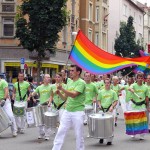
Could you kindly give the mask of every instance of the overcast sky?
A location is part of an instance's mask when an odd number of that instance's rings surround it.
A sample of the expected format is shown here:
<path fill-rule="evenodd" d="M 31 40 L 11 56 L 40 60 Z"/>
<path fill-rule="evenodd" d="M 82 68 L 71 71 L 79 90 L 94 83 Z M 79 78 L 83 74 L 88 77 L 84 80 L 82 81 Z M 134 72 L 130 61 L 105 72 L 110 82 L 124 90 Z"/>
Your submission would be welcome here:
<path fill-rule="evenodd" d="M 148 6 L 150 6 L 150 0 L 136 0 L 144 4 L 145 3 L 147 3 Z"/>

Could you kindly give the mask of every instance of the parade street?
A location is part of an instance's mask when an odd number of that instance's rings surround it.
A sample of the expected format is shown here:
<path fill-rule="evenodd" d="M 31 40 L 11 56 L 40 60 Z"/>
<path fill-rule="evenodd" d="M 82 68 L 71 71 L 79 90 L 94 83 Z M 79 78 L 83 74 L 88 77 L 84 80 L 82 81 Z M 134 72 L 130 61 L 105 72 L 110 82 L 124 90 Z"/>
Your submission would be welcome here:
<path fill-rule="evenodd" d="M 99 144 L 99 139 L 87 138 L 87 126 L 85 126 L 85 150 L 97 150 L 101 149 L 108 150 L 149 150 L 150 144 L 150 134 L 149 134 L 145 136 L 145 140 L 133 139 L 125 134 L 125 127 L 123 117 L 121 110 L 120 113 L 117 127 L 115 127 L 115 136 L 113 142 L 111 146 L 107 146 L 106 143 L 102 144 Z M 39 140 L 37 139 L 38 135 L 38 129 L 36 128 L 27 128 L 26 133 L 24 134 L 17 134 L 19 135 L 15 138 L 14 139 L 10 133 L 10 129 L 8 129 L 5 131 L 1 133 L 0 140 L 0 150 L 51 150 L 52 148 L 53 140 L 55 136 L 56 135 L 52 133 L 52 134 L 49 141 L 41 140 Z M 75 150 L 75 140 L 74 131 L 71 129 L 70 129 L 66 137 L 62 150 Z"/>

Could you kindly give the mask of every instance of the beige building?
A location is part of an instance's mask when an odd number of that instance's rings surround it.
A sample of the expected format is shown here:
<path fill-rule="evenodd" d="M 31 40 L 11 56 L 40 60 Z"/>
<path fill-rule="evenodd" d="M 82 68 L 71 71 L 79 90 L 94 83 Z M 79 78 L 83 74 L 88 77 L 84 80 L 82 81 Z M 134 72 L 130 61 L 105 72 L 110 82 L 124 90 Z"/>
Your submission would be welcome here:
<path fill-rule="evenodd" d="M 109 8 L 108 25 L 108 50 L 109 52 L 114 54 L 115 53 L 114 48 L 115 40 L 120 33 L 119 32 L 120 26 L 120 22 L 127 22 L 129 16 L 132 16 L 134 19 L 133 25 L 135 29 L 136 33 L 136 37 L 135 41 L 140 40 L 140 42 L 142 42 L 143 36 L 143 29 L 144 13 L 143 9 L 140 8 L 135 2 L 135 0 L 134 1 L 130 0 L 109 0 Z"/>
<path fill-rule="evenodd" d="M 141 4 L 142 3 L 137 2 L 137 5 L 144 10 L 145 14 L 144 15 L 144 36 L 143 34 L 144 40 L 144 48 L 149 54 L 150 52 L 150 6 L 149 8 L 145 2 L 145 5 Z"/>
<path fill-rule="evenodd" d="M 107 51 L 107 44 L 108 24 L 107 18 L 108 16 L 108 0 L 84 0 L 80 1 L 80 28 L 87 37 L 96 45 L 101 48 Z"/>
<path fill-rule="evenodd" d="M 15 34 L 15 22 L 16 10 L 18 5 L 21 4 L 21 0 L 0 0 L 0 72 L 4 72 L 8 75 L 7 76 L 9 82 L 13 81 L 14 82 L 16 81 L 17 73 L 20 71 L 21 67 L 21 63 L 20 65 L 21 58 L 24 58 L 26 66 L 25 70 L 26 74 L 30 74 L 34 76 L 36 79 L 36 73 L 37 69 L 36 62 L 34 59 L 35 53 L 30 53 L 26 50 L 21 47 L 18 46 L 19 42 L 18 40 L 14 38 Z M 48 73 L 52 76 L 58 71 L 66 64 L 69 53 L 70 50 L 74 41 L 75 36 L 71 33 L 74 32 L 78 31 L 79 23 L 79 0 L 69 0 L 66 5 L 69 12 L 69 16 L 68 25 L 64 28 L 60 34 L 60 39 L 57 45 L 56 55 L 51 57 L 48 53 L 46 58 L 42 63 L 42 69 L 43 73 Z M 23 64 L 22 67 L 24 67 Z"/>

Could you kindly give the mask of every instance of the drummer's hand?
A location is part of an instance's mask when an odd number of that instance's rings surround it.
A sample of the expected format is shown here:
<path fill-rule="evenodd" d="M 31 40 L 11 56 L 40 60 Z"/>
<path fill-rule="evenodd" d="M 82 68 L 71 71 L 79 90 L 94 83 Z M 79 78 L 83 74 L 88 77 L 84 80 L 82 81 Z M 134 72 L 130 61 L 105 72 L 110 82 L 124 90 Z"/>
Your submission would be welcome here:
<path fill-rule="evenodd" d="M 93 99 L 93 103 L 96 103 L 96 99 Z"/>
<path fill-rule="evenodd" d="M 27 101 L 30 101 L 30 97 L 29 98 L 28 96 Z"/>
<path fill-rule="evenodd" d="M 33 98 L 33 102 L 36 103 L 36 99 Z"/>
<path fill-rule="evenodd" d="M 57 89 L 55 93 L 59 95 L 60 93 L 59 89 L 58 91 Z"/>
<path fill-rule="evenodd" d="M 51 107 L 51 102 L 48 102 L 48 107 Z"/>
<path fill-rule="evenodd" d="M 109 112 L 113 112 L 113 108 L 112 105 L 109 109 Z"/>
<path fill-rule="evenodd" d="M 58 85 L 57 88 L 59 90 L 63 89 L 62 88 L 62 85 Z"/>

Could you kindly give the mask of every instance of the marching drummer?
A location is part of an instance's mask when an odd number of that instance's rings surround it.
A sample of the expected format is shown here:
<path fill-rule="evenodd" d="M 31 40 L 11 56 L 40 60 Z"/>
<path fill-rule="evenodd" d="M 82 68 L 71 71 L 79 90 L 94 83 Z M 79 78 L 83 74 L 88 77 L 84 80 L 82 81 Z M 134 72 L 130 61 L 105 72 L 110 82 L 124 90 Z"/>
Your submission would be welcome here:
<path fill-rule="evenodd" d="M 58 90 L 57 92 L 61 98 L 65 100 L 67 99 L 66 105 L 66 109 L 63 113 L 62 117 L 60 121 L 60 125 L 58 129 L 58 131 L 54 140 L 54 145 L 52 149 L 53 150 L 60 150 L 62 147 L 64 140 L 66 134 L 69 128 L 72 126 L 74 127 L 76 139 L 76 149 L 79 150 L 84 150 L 84 141 L 83 126 L 84 108 L 85 90 L 85 82 L 80 78 L 81 72 L 82 74 L 82 69 L 75 65 L 71 65 L 70 70 L 70 76 L 72 80 L 68 82 L 67 83 L 66 89 L 65 90 L 62 86 L 58 86 L 57 88 Z M 63 93 L 65 94 L 61 94 L 61 90 Z"/>
<path fill-rule="evenodd" d="M 37 87 L 33 93 L 30 95 L 35 96 L 37 94 L 39 94 L 39 100 L 41 105 L 48 105 L 48 102 L 51 101 L 52 101 L 51 92 L 52 94 L 52 88 L 50 84 L 50 76 L 49 74 L 45 74 L 43 78 L 43 84 Z M 51 129 L 52 128 L 46 127 L 43 125 L 42 125 L 38 127 L 39 129 L 39 134 L 38 139 L 42 139 L 45 138 L 45 140 L 49 140 Z"/>
<path fill-rule="evenodd" d="M 95 104 L 97 96 L 98 92 L 98 90 L 93 82 L 91 82 L 91 74 L 87 72 L 84 74 L 84 79 L 86 83 L 85 87 L 86 85 L 85 92 L 85 105 L 89 106 L 93 106 L 92 105 L 94 101 Z M 87 114 L 85 114 L 84 123 L 84 125 L 87 125 L 87 118 L 88 118 Z"/>
<path fill-rule="evenodd" d="M 0 76 L 0 107 L 4 110 L 11 121 L 12 123 L 11 128 L 12 134 L 15 138 L 17 135 L 17 129 L 14 115 L 13 114 L 10 100 L 8 87 L 8 83 L 3 79 L 2 80 Z"/>
<path fill-rule="evenodd" d="M 18 73 L 18 83 L 17 81 L 14 85 L 13 94 L 13 98 L 17 104 L 17 102 L 19 102 L 18 105 L 21 101 L 22 104 L 24 104 L 24 109 L 23 107 L 24 111 L 22 112 L 25 112 L 25 109 L 27 105 L 27 99 L 29 99 L 27 93 L 29 89 L 30 92 L 30 84 L 26 81 L 24 81 L 24 73 L 20 73 L 22 72 Z M 17 132 L 23 134 L 25 133 L 26 121 L 26 117 L 25 113 L 21 116 L 18 114 L 22 111 L 17 111 L 19 112 L 14 112 L 15 114 L 15 118 L 18 130 Z M 15 106 L 15 103 L 14 104 Z"/>
<path fill-rule="evenodd" d="M 137 111 L 149 111 L 149 107 L 148 88 L 144 83 L 143 85 L 144 77 L 144 73 L 140 72 L 138 72 L 137 75 L 136 80 L 137 78 L 137 83 L 132 84 L 129 89 L 133 94 L 132 95 L 132 100 L 131 98 L 132 104 L 132 110 Z M 145 135 L 146 132 L 147 134 L 148 130 L 148 126 L 147 119 L 146 117 L 145 124 L 142 125 L 147 128 L 144 129 L 146 130 L 143 130 L 139 133 L 137 133 L 132 135 L 133 138 L 135 138 L 135 135 L 138 134 L 140 135 L 140 139 L 143 140 Z M 133 128 L 132 127 L 133 131 L 134 134 L 134 132 L 134 130 L 137 130 Z"/>
<path fill-rule="evenodd" d="M 65 102 L 65 101 L 61 99 L 61 97 L 57 94 L 56 90 L 57 92 L 57 87 L 60 85 L 62 85 L 63 88 L 67 87 L 65 86 L 67 85 L 63 83 L 63 81 L 62 74 L 60 73 L 56 73 L 55 78 L 56 83 L 52 85 L 52 94 L 53 100 L 52 102 L 50 101 L 49 102 L 48 106 L 49 105 L 50 107 L 51 103 L 53 103 L 53 108 L 60 110 L 59 111 L 59 120 L 60 120 L 62 115 L 65 108 L 64 104 Z M 52 100 L 51 98 L 50 100 L 51 100 Z"/>
<path fill-rule="evenodd" d="M 99 92 L 97 100 L 98 100 L 98 104 L 101 110 L 102 108 L 103 112 L 111 112 L 112 114 L 114 113 L 114 109 L 117 104 L 118 100 L 118 97 L 116 92 L 110 88 L 111 83 L 110 79 L 106 79 L 104 80 L 105 86 L 106 87 Z M 113 137 L 111 137 L 107 139 L 107 145 L 111 145 L 112 143 L 112 141 Z M 105 141 L 102 139 L 101 138 L 99 142 L 102 143 Z"/>

